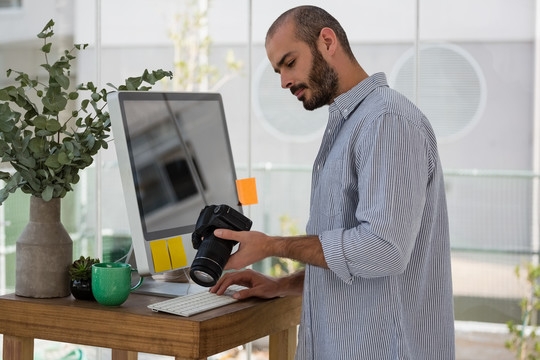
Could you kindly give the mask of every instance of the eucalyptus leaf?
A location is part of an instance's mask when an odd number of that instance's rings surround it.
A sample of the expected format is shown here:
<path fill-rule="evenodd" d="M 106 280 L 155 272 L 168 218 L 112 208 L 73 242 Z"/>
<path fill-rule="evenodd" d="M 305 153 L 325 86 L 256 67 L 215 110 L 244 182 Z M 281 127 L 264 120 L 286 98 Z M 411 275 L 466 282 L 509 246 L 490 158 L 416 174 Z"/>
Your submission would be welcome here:
<path fill-rule="evenodd" d="M 54 78 L 62 88 L 67 90 L 69 87 L 70 82 L 68 77 L 63 74 L 60 74 L 54 77 Z"/>
<path fill-rule="evenodd" d="M 40 137 L 43 137 L 52 135 L 53 133 L 45 129 L 41 129 L 43 130 L 36 131 L 36 135 Z"/>
<path fill-rule="evenodd" d="M 65 141 L 63 142 L 65 147 L 66 147 L 67 151 L 72 153 L 73 152 L 74 152 L 75 147 L 72 142 L 69 141 Z"/>
<path fill-rule="evenodd" d="M 81 106 L 82 110 L 86 111 L 86 109 L 90 101 L 91 100 L 86 99 L 81 102 Z"/>
<path fill-rule="evenodd" d="M 26 152 L 25 153 L 26 156 L 28 153 L 27 151 L 29 143 L 32 137 L 31 136 L 31 135 L 26 133 L 22 141 L 22 151 Z"/>
<path fill-rule="evenodd" d="M 59 93 L 54 92 L 50 92 L 48 91 L 46 95 L 42 99 L 42 103 L 46 109 L 50 111 L 52 113 L 57 113 L 65 109 L 68 100 Z"/>
<path fill-rule="evenodd" d="M 33 157 L 29 156 L 25 156 L 21 154 L 17 156 L 17 159 L 20 165 L 24 166 L 28 168 L 34 168 L 36 165 L 36 161 Z"/>
<path fill-rule="evenodd" d="M 7 188 L 3 188 L 1 189 L 0 190 L 0 203 L 2 203 L 8 198 L 9 194 L 9 191 L 8 193 Z"/>
<path fill-rule="evenodd" d="M 49 201 L 52 199 L 53 195 L 54 187 L 49 185 L 45 189 L 42 193 L 41 196 L 44 201 Z"/>
<path fill-rule="evenodd" d="M 40 170 L 37 170 L 36 174 L 41 178 L 45 180 L 47 180 L 49 176 L 49 174 L 46 170 L 42 169 L 38 169 Z"/>
<path fill-rule="evenodd" d="M 10 149 L 9 144 L 5 141 L 0 138 L 0 154 L 2 154 L 2 156 L 5 156 L 6 154 Z"/>
<path fill-rule="evenodd" d="M 15 126 L 15 121 L 11 120 L 5 120 L 0 118 L 0 132 L 7 133 L 5 132 L 9 132 L 13 130 Z"/>
<path fill-rule="evenodd" d="M 54 133 L 59 131 L 62 127 L 62 126 L 58 120 L 54 118 L 50 118 L 52 119 L 48 119 L 46 125 L 46 130 L 47 130 Z"/>
<path fill-rule="evenodd" d="M 87 147 L 88 149 L 92 149 L 94 147 L 95 143 L 95 137 L 93 135 L 89 134 L 86 138 Z"/>
<path fill-rule="evenodd" d="M 52 43 L 48 43 L 44 45 L 41 49 L 44 53 L 50 53 Z"/>
<path fill-rule="evenodd" d="M 8 86 L 8 87 L 1 89 L 0 90 L 0 100 L 3 101 L 8 101 L 12 99 L 12 95 L 15 90 L 16 93 L 16 90 L 14 86 Z"/>
<path fill-rule="evenodd" d="M 36 137 L 31 139 L 28 145 L 29 150 L 37 156 L 40 157 L 44 156 L 47 152 L 45 150 L 45 146 L 48 142 L 44 138 L 40 137 Z"/>
<path fill-rule="evenodd" d="M 4 188 L 5 189 L 9 192 L 13 192 L 24 183 L 24 179 L 22 178 L 21 174 L 17 173 L 14 173 L 8 180 Z"/>
<path fill-rule="evenodd" d="M 47 125 L 47 117 L 42 115 L 39 115 L 34 119 L 33 124 L 34 125 L 36 129 L 45 129 Z"/>
<path fill-rule="evenodd" d="M 20 113 L 15 112 L 11 110 L 11 109 L 7 103 L 2 103 L 0 106 L 0 132 L 8 132 L 12 131 L 15 126 L 16 122 L 20 116 Z"/>
<path fill-rule="evenodd" d="M 35 177 L 33 177 L 30 175 L 23 175 L 23 179 L 24 177 L 27 181 L 27 184 L 32 190 L 36 192 L 40 191 L 42 184 L 42 183 L 38 181 Z"/>
<path fill-rule="evenodd" d="M 42 30 L 41 33 L 42 33 L 53 27 L 55 23 L 53 20 L 54 19 L 49 20 L 48 22 Z M 38 36 L 39 38 L 39 35 Z"/>
<path fill-rule="evenodd" d="M 126 86 L 128 90 L 134 90 L 138 88 L 142 83 L 142 77 L 131 77 L 126 80 Z"/>
<path fill-rule="evenodd" d="M 66 165 L 70 164 L 71 161 L 67 153 L 65 152 L 60 152 L 58 155 L 58 162 L 62 165 Z"/>
<path fill-rule="evenodd" d="M 58 154 L 54 154 L 50 156 L 49 156 L 45 162 L 45 166 L 46 166 L 52 169 L 57 169 L 61 167 L 61 166 L 58 160 Z"/>

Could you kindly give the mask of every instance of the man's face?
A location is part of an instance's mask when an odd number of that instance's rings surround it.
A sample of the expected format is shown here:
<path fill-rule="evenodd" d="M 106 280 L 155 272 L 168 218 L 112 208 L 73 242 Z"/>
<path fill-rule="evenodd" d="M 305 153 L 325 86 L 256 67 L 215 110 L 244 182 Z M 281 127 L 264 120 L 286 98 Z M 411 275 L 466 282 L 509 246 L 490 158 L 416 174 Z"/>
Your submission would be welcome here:
<path fill-rule="evenodd" d="M 331 103 L 337 94 L 338 88 L 338 77 L 336 71 L 330 66 L 317 49 L 312 50 L 306 43 L 298 40 L 294 35 L 294 27 L 292 23 L 287 23 L 282 26 L 268 41 L 266 45 L 267 55 L 274 69 L 281 77 L 281 86 L 285 89 L 290 89 L 291 93 L 296 96 L 298 100 L 302 101 L 305 109 L 312 110 Z"/>

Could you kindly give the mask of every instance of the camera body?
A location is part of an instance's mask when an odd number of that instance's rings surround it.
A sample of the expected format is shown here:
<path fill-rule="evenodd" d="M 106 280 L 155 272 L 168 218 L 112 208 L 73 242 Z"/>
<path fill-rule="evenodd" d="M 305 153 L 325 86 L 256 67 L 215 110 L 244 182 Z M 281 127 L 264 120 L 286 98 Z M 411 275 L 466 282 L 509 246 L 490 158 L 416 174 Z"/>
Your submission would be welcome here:
<path fill-rule="evenodd" d="M 232 249 L 236 243 L 236 241 L 226 240 L 216 237 L 213 233 L 217 228 L 228 229 L 238 231 L 249 231 L 252 225 L 252 221 L 236 210 L 226 205 L 209 205 L 202 209 L 197 220 L 194 232 L 192 234 L 192 243 L 194 248 L 198 250 L 190 270 L 190 276 L 197 284 L 207 287 L 213 286 L 221 276 L 223 269 L 231 254 Z"/>

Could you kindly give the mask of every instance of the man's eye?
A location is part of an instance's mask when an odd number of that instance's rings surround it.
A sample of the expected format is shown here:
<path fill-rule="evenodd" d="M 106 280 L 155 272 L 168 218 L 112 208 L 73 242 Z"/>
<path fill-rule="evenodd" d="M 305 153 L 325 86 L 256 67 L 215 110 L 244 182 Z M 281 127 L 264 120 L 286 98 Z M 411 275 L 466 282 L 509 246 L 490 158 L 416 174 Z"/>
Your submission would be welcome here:
<path fill-rule="evenodd" d="M 294 65 L 295 61 L 296 60 L 292 60 L 287 63 L 287 67 L 292 67 Z"/>

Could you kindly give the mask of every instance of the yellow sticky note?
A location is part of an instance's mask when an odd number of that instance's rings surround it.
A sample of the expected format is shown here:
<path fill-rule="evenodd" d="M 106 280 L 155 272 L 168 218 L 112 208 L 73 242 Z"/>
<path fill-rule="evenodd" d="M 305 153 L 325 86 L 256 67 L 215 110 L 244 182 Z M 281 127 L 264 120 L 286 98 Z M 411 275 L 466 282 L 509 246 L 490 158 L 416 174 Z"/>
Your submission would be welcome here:
<path fill-rule="evenodd" d="M 258 202 L 256 186 L 255 178 L 247 178 L 245 179 L 240 179 L 236 180 L 236 184 L 239 201 L 241 205 L 248 205 L 257 204 Z"/>
<path fill-rule="evenodd" d="M 150 242 L 150 246 L 153 260 L 154 264 L 154 271 L 159 272 L 166 271 L 171 269 L 171 264 L 166 240 L 158 240 Z"/>
<path fill-rule="evenodd" d="M 171 238 L 166 241 L 168 246 L 171 263 L 173 269 L 181 268 L 187 266 L 187 260 L 185 252 L 183 245 L 181 236 Z"/>

